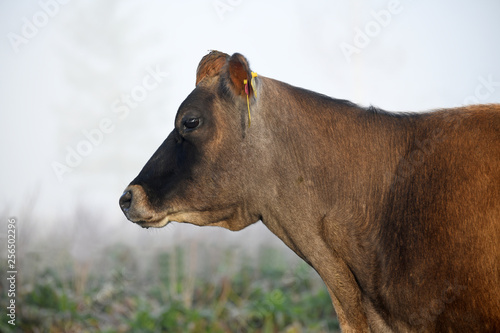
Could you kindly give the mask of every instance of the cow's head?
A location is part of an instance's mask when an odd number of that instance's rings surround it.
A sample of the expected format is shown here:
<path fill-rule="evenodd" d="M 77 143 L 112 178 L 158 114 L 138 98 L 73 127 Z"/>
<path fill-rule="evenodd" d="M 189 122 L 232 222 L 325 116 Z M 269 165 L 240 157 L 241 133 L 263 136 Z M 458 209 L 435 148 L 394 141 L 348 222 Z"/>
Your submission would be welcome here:
<path fill-rule="evenodd" d="M 249 193 L 255 186 L 252 182 L 253 169 L 256 159 L 255 145 L 248 134 L 250 129 L 248 108 L 256 107 L 257 101 L 256 95 L 259 85 L 258 78 L 251 84 L 252 74 L 247 61 L 241 54 L 228 55 L 217 51 L 212 51 L 201 60 L 197 70 L 196 87 L 180 106 L 175 119 L 175 128 L 149 160 L 139 174 L 125 190 L 119 201 L 120 206 L 127 218 L 143 227 L 162 227 L 171 221 L 186 222 L 198 225 L 217 225 L 233 230 L 241 229 L 259 220 L 258 212 L 253 211 Z"/>

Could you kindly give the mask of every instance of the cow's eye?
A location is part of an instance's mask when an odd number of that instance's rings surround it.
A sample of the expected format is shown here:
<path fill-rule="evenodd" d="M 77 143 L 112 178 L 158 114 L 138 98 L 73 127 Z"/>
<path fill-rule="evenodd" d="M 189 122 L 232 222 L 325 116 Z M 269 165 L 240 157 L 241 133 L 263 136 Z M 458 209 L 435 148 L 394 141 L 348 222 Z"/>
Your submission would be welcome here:
<path fill-rule="evenodd" d="M 189 118 L 184 121 L 184 127 L 187 129 L 191 130 L 197 128 L 200 124 L 200 119 L 198 118 Z"/>

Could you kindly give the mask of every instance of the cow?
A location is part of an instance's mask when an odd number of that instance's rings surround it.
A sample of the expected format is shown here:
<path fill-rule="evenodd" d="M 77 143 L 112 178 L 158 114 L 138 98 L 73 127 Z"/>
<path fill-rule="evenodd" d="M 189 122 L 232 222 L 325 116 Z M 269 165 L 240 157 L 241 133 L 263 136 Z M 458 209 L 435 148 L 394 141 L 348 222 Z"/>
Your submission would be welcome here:
<path fill-rule="evenodd" d="M 197 68 L 195 88 L 180 105 L 175 120 L 175 127 L 120 197 L 119 204 L 128 219 L 142 227 L 162 227 L 172 221 L 189 223 L 201 226 L 219 226 L 235 231 L 260 221 L 300 257 L 316 270 L 327 286 L 343 332 L 500 332 L 500 104 L 466 106 L 422 112 L 390 112 L 374 107 L 362 107 L 346 100 L 332 98 L 253 73 L 244 55 L 212 51 L 203 57 Z"/>

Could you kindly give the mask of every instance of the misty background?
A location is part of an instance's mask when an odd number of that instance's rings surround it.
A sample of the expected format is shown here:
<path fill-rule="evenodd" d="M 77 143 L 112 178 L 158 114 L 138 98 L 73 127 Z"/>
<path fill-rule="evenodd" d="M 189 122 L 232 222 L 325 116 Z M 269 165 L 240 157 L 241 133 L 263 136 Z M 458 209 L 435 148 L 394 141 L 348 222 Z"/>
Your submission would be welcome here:
<path fill-rule="evenodd" d="M 122 1 L 32 0 L 26 1 L 1 1 L 0 6 L 0 136 L 1 152 L 0 211 L 6 224 L 9 216 L 16 217 L 25 244 L 33 244 L 38 234 L 66 240 L 75 258 L 93 256 L 95 250 L 108 242 L 117 240 L 135 242 L 141 247 L 195 238 L 256 247 L 263 242 L 278 242 L 261 223 L 237 233 L 214 228 L 202 228 L 174 223 L 161 230 L 144 230 L 126 220 L 118 206 L 119 196 L 172 129 L 177 108 L 194 87 L 196 66 L 203 56 L 212 49 L 229 53 L 240 52 L 248 58 L 253 72 L 338 98 L 347 99 L 364 106 L 372 105 L 392 111 L 419 111 L 475 103 L 500 103 L 500 2 L 494 0 L 466 1 L 394 1 L 282 1 L 278 2 L 242 0 L 170 1 Z M 0 233 L 5 238 L 6 226 Z"/>

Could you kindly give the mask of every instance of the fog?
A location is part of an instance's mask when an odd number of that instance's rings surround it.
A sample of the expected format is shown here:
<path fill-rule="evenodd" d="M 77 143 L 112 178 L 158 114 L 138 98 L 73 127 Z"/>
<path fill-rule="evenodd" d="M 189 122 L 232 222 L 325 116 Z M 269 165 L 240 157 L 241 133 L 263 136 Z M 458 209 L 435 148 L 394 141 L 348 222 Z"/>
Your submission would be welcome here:
<path fill-rule="evenodd" d="M 338 98 L 347 99 L 364 106 L 373 105 L 387 110 L 417 111 L 475 103 L 500 103 L 500 45 L 497 40 L 500 29 L 500 2 L 494 0 L 469 2 L 445 1 L 296 1 L 278 2 L 241 0 L 175 1 L 97 1 L 41 0 L 37 1 L 4 1 L 0 3 L 0 104 L 1 166 L 0 207 L 3 220 L 15 215 L 26 234 L 57 229 L 61 238 L 70 234 L 83 240 L 72 248 L 76 256 L 85 253 L 88 246 L 98 244 L 111 237 L 126 235 L 139 242 L 180 240 L 196 233 L 200 228 L 177 224 L 158 231 L 145 231 L 127 221 L 118 207 L 119 196 L 172 129 L 176 109 L 194 87 L 196 68 L 200 59 L 211 49 L 245 55 L 257 73 Z M 207 230 L 195 237 L 214 237 L 230 244 L 238 239 L 254 245 L 261 233 L 270 236 L 262 224 L 238 234 Z"/>

